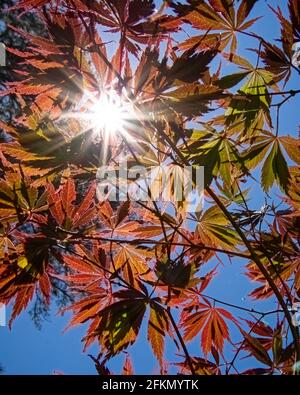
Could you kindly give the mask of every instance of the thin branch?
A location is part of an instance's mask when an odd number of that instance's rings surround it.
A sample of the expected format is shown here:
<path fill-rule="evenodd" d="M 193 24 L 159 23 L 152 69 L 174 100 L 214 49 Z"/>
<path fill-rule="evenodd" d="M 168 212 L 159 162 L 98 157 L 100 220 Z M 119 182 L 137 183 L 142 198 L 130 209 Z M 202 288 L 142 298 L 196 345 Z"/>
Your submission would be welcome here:
<path fill-rule="evenodd" d="M 229 366 L 227 370 L 226 369 L 226 374 L 228 374 L 231 368 L 234 368 L 236 370 L 234 366 L 234 363 L 239 354 L 243 347 L 245 343 L 245 338 L 241 343 L 236 352 L 233 358 L 229 364 Z M 258 319 L 255 324 L 251 327 L 249 333 L 248 331 L 249 336 L 251 333 L 259 323 L 264 317 L 266 314 L 258 318 Z"/>
<path fill-rule="evenodd" d="M 262 242 L 259 238 L 258 240 L 255 230 L 255 226 L 254 226 L 248 205 L 241 190 L 238 182 L 237 181 L 237 185 L 245 207 L 248 214 L 250 218 L 250 222 L 252 234 L 252 236 L 256 241 L 259 245 L 262 251 L 265 255 L 272 267 L 280 281 L 287 295 L 289 301 L 292 306 L 293 302 L 291 296 L 290 291 L 277 268 L 277 267 L 273 262 Z"/>
<path fill-rule="evenodd" d="M 236 223 L 232 216 L 218 197 L 211 189 L 211 188 L 207 186 L 206 189 L 209 194 L 217 204 L 237 232 L 250 253 L 253 260 L 256 264 L 268 283 L 275 295 L 278 301 L 284 312 L 286 318 L 290 327 L 290 328 L 295 344 L 298 361 L 300 358 L 300 349 L 299 334 L 297 328 L 293 325 L 291 315 L 283 298 L 273 279 L 272 278 L 262 262 L 260 260 L 249 241 L 240 228 Z"/>
<path fill-rule="evenodd" d="M 118 244 L 143 245 L 143 244 L 152 245 L 166 245 L 170 242 L 156 240 L 142 239 L 134 239 L 132 240 L 117 238 L 116 239 L 108 237 L 87 235 L 76 232 L 69 231 L 64 229 L 60 227 L 55 227 L 60 231 L 73 236 L 73 238 L 70 238 L 69 241 L 74 243 L 75 242 L 84 240 L 82 239 L 91 240 L 97 240 L 110 243 L 111 242 Z M 171 244 L 181 247 L 187 247 L 193 249 L 212 251 L 217 253 L 221 253 L 246 259 L 250 259 L 251 257 L 250 255 L 240 252 L 217 248 L 194 244 L 193 242 L 186 243 L 180 242 L 174 242 Z"/>
<path fill-rule="evenodd" d="M 196 374 L 191 357 L 190 356 L 188 350 L 182 337 L 178 327 L 174 319 L 170 308 L 165 309 L 169 317 L 177 336 L 182 348 L 186 358 L 186 360 L 189 366 L 191 372 L 194 376 Z"/>
<path fill-rule="evenodd" d="M 269 45 L 269 43 L 262 37 L 252 32 L 247 32 L 242 30 L 236 29 L 236 31 L 240 33 L 249 37 L 255 38 L 268 47 Z M 300 69 L 299 69 L 296 67 L 290 62 L 289 64 L 291 68 L 293 68 L 299 75 L 300 73 Z"/>
<path fill-rule="evenodd" d="M 225 302 L 219 299 L 201 293 L 200 296 L 207 298 L 214 301 L 215 302 L 220 304 L 225 305 L 229 307 L 248 312 L 254 314 L 258 314 L 263 316 L 273 314 L 280 312 L 283 312 L 283 310 L 278 309 L 269 311 L 267 312 L 262 312 L 251 308 L 247 308 L 237 305 L 227 302 Z"/>
<path fill-rule="evenodd" d="M 254 261 L 263 275 L 267 281 L 278 301 L 283 310 L 291 331 L 296 348 L 297 360 L 300 360 L 300 345 L 298 329 L 293 325 L 291 315 L 283 298 L 281 294 L 274 281 L 267 270 L 264 265 L 260 260 L 248 239 L 235 221 L 230 213 L 222 202 L 209 186 L 206 186 L 206 191 L 215 202 L 224 214 L 238 234 L 249 252 L 253 261 Z M 163 130 L 161 133 L 168 143 L 180 158 L 184 165 L 189 165 L 189 163 L 177 147 L 170 138 Z"/>

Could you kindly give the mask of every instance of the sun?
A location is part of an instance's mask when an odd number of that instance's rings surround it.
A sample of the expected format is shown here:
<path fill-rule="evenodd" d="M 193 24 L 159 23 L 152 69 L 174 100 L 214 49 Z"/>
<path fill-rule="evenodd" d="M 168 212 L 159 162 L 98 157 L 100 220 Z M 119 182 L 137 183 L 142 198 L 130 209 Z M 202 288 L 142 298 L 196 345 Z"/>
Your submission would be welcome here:
<path fill-rule="evenodd" d="M 103 92 L 99 98 L 92 98 L 90 109 L 88 109 L 86 115 L 94 131 L 94 135 L 99 135 L 106 138 L 109 137 L 113 137 L 119 134 L 124 136 L 129 134 L 127 130 L 130 122 L 133 118 L 133 109 L 131 104 L 114 91 L 109 91 Z"/>
<path fill-rule="evenodd" d="M 136 126 L 139 118 L 134 101 L 125 93 L 112 90 L 102 90 L 96 93 L 85 91 L 80 101 L 78 102 L 73 111 L 67 112 L 63 117 L 75 120 L 80 124 L 81 129 L 81 133 L 87 133 L 93 142 L 104 144 L 105 147 L 112 146 L 117 146 L 122 140 L 127 143 L 136 144 Z"/>

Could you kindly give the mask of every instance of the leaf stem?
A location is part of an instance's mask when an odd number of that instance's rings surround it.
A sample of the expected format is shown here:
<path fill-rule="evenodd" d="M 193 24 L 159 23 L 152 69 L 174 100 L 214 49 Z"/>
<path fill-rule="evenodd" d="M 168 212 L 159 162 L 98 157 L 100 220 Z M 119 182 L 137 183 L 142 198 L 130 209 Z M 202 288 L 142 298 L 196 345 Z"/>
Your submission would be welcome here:
<path fill-rule="evenodd" d="M 215 202 L 224 214 L 228 219 L 240 237 L 250 254 L 252 259 L 256 264 L 263 275 L 267 281 L 282 308 L 290 328 L 295 345 L 296 351 L 296 356 L 297 360 L 300 360 L 300 347 L 299 334 L 297 328 L 293 325 L 291 315 L 281 294 L 275 283 L 267 270 L 264 265 L 260 260 L 253 248 L 251 244 L 243 232 L 235 221 L 230 213 L 222 202 L 209 186 L 206 186 L 206 191 Z M 189 163 L 171 139 L 163 130 L 161 133 L 165 139 L 172 148 L 176 153 L 185 165 L 189 165 Z"/>
<path fill-rule="evenodd" d="M 196 374 L 191 357 L 190 356 L 187 348 L 185 344 L 184 340 L 182 336 L 171 312 L 171 310 L 169 306 L 168 308 L 164 310 L 166 311 L 169 317 L 177 336 L 180 343 L 183 351 L 185 355 L 187 363 L 188 363 L 191 372 L 194 376 Z"/>
<path fill-rule="evenodd" d="M 240 228 L 236 223 L 230 213 L 223 204 L 219 198 L 212 190 L 208 185 L 206 189 L 208 193 L 213 199 L 228 219 L 234 228 L 237 232 L 250 253 L 253 260 L 256 264 L 268 283 L 275 295 L 282 309 L 290 327 L 291 332 L 295 343 L 296 350 L 297 360 L 300 360 L 300 348 L 299 335 L 296 327 L 293 325 L 290 313 L 282 296 L 280 292 L 272 278 L 252 247 L 251 244 Z"/>

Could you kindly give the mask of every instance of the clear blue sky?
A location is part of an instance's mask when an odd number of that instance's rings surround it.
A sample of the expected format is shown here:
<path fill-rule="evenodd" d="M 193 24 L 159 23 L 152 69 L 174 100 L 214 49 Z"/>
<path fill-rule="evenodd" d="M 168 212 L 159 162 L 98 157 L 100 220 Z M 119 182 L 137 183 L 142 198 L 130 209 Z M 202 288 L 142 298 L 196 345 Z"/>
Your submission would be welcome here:
<path fill-rule="evenodd" d="M 93 363 L 82 350 L 82 344 L 80 340 L 85 334 L 85 326 L 75 328 L 63 334 L 63 330 L 71 315 L 56 316 L 56 309 L 54 305 L 49 322 L 45 321 L 40 332 L 33 324 L 27 312 L 23 313 L 15 322 L 11 331 L 6 327 L 0 327 L 0 363 L 4 369 L 4 374 L 50 374 L 55 370 L 62 371 L 67 374 L 96 374 Z M 243 270 L 242 263 L 235 259 L 233 265 L 225 259 L 217 277 L 206 291 L 207 294 L 245 307 L 251 307 L 259 309 L 271 309 L 275 307 L 273 301 L 252 303 L 247 294 L 253 287 L 242 274 Z M 274 18 L 267 6 L 268 2 L 274 6 L 279 5 L 286 9 L 286 1 L 275 0 L 269 1 L 259 0 L 252 16 L 263 15 L 269 15 L 269 18 L 264 18 L 256 23 L 252 30 L 269 40 L 279 38 L 279 25 L 274 23 Z M 145 330 L 142 330 L 136 344 L 131 350 L 135 371 L 140 374 L 148 372 L 159 373 L 153 369 L 155 362 L 146 341 Z M 282 134 L 296 135 L 298 127 L 299 100 L 295 98 L 283 108 L 281 130 Z M 264 203 L 261 193 L 257 189 L 252 195 L 252 202 L 251 207 L 259 209 Z M 199 337 L 188 345 L 192 355 L 199 355 Z M 109 365 L 118 374 L 125 355 L 120 356 Z M 241 46 L 245 48 L 254 46 L 251 41 L 244 37 L 239 41 Z M 294 77 L 289 84 L 292 88 L 299 87 L 299 77 Z M 172 355 L 174 351 L 172 344 L 167 343 L 167 357 Z M 92 354 L 97 355 L 97 346 L 92 346 L 88 351 Z M 242 362 L 245 369 L 250 366 L 250 362 L 246 359 Z M 248 59 L 253 59 L 251 52 L 247 52 Z M 239 311 L 234 311 L 238 316 L 242 316 Z M 230 350 L 232 346 L 228 345 L 226 350 Z M 211 266 L 206 266 L 207 270 Z"/>

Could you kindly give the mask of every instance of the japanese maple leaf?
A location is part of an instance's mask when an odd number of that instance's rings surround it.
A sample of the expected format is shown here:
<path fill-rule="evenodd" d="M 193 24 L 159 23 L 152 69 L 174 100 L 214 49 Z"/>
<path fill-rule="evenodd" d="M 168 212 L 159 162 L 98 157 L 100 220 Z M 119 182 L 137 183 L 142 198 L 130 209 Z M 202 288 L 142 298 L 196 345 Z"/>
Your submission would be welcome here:
<path fill-rule="evenodd" d="M 9 52 L 20 59 L 18 62 L 18 70 L 14 71 L 23 75 L 22 80 L 15 79 L 14 81 L 6 83 L 7 89 L 1 91 L 1 95 L 16 94 L 23 96 L 33 95 L 36 96 L 34 103 L 36 105 L 35 110 L 55 110 L 56 113 L 76 103 L 82 94 L 85 77 L 95 86 L 95 82 L 80 49 L 88 44 L 89 39 L 86 32 L 77 24 L 73 21 L 67 21 L 58 16 L 50 16 L 51 14 L 44 12 L 44 18 L 48 31 L 50 40 L 42 37 L 38 37 L 33 35 L 13 26 L 9 26 L 12 30 L 21 36 L 31 44 L 31 52 L 17 50 L 12 48 L 8 48 Z"/>
<path fill-rule="evenodd" d="M 193 37 L 179 44 L 179 48 L 186 49 L 193 47 L 196 45 L 200 48 L 213 48 L 220 39 L 221 41 L 221 48 L 225 48 L 229 43 L 232 54 L 236 52 L 237 45 L 236 32 L 245 30 L 251 26 L 258 18 L 245 21 L 257 0 L 242 0 L 237 10 L 234 6 L 235 1 L 230 0 L 209 0 L 208 2 L 200 1 L 189 1 L 189 5 L 174 4 L 173 7 L 180 17 L 185 21 L 191 24 L 195 29 L 204 30 L 206 33 L 202 35 Z"/>
<path fill-rule="evenodd" d="M 163 38 L 165 32 L 173 30 L 177 30 L 180 22 L 173 17 L 169 16 L 160 16 L 154 20 L 150 18 L 155 10 L 155 4 L 153 0 L 106 0 L 96 7 L 97 19 L 105 26 L 109 28 L 109 32 L 114 33 L 119 32 L 121 33 L 120 44 L 136 56 L 138 55 L 139 46 L 136 43 L 146 44 L 152 41 L 153 42 L 159 38 Z"/>
<path fill-rule="evenodd" d="M 101 346 L 108 356 L 115 355 L 135 342 L 140 329 L 141 325 L 146 309 L 147 302 L 146 297 L 143 293 L 134 290 L 117 291 L 113 295 L 115 302 L 104 308 L 99 313 L 99 321 L 98 325 L 90 336 L 98 339 Z"/>
<path fill-rule="evenodd" d="M 69 178 L 57 191 L 52 184 L 49 183 L 47 189 L 49 209 L 53 217 L 58 225 L 68 231 L 72 231 L 88 224 L 93 220 L 95 213 L 95 202 L 94 204 L 95 186 L 94 184 L 90 187 L 81 203 L 75 205 L 76 195 L 75 183 L 73 179 Z"/>
<path fill-rule="evenodd" d="M 162 369 L 164 361 L 163 359 L 165 343 L 165 336 L 168 332 L 171 337 L 172 333 L 170 325 L 168 316 L 166 312 L 160 305 L 154 303 L 150 305 L 150 312 L 148 326 L 148 339 L 151 345 L 153 351 L 160 364 Z"/>
<path fill-rule="evenodd" d="M 277 45 L 262 41 L 264 51 L 262 51 L 260 55 L 266 66 L 266 70 L 271 71 L 274 76 L 274 81 L 279 81 L 284 78 L 284 84 L 286 84 L 290 77 L 292 68 L 293 46 L 295 42 L 299 41 L 300 37 L 300 30 L 299 26 L 300 22 L 300 4 L 298 0 L 289 0 L 288 4 L 289 14 L 289 19 L 286 18 L 279 7 L 275 10 L 270 6 L 276 15 L 281 25 L 281 39 L 282 49 L 277 46 Z"/>
<path fill-rule="evenodd" d="M 129 355 L 130 354 L 127 354 L 125 360 L 122 372 L 122 375 L 134 375 L 134 369 L 133 371 L 132 361 Z"/>
<path fill-rule="evenodd" d="M 43 300 L 46 305 L 50 305 L 50 299 L 52 287 L 51 276 L 51 272 L 56 270 L 52 266 L 50 258 L 53 245 L 53 242 L 42 235 L 37 234 L 33 237 L 19 232 L 17 235 L 19 240 L 23 241 L 23 248 L 16 248 L 15 252 L 10 254 L 5 257 L 0 266 L 0 301 L 6 303 L 13 302 L 13 308 L 8 326 L 11 326 L 13 321 L 27 306 L 37 292 L 41 295 Z"/>
<path fill-rule="evenodd" d="M 242 320 L 246 322 L 246 323 L 251 331 L 252 334 L 256 334 L 256 335 L 260 336 L 255 338 L 263 345 L 263 346 L 266 351 L 271 349 L 272 347 L 272 342 L 275 331 L 266 323 L 261 321 L 257 323 L 257 322 L 245 319 Z M 250 346 L 247 342 L 243 345 L 243 349 L 251 351 L 251 343 Z"/>
<path fill-rule="evenodd" d="M 11 7 L 8 9 L 11 11 L 22 8 L 28 10 L 32 9 L 33 8 L 45 6 L 47 3 L 51 3 L 53 1 L 51 0 L 22 0 L 24 1 L 20 1 L 18 4 Z M 58 0 L 58 4 L 61 2 Z"/>
<path fill-rule="evenodd" d="M 90 328 L 99 323 L 99 312 L 107 306 L 111 304 L 113 300 L 109 292 L 105 288 L 97 286 L 92 291 L 89 295 L 75 302 L 69 306 L 60 311 L 63 312 L 70 311 L 74 312 L 72 318 L 65 329 L 66 330 L 70 328 L 83 323 L 91 319 Z"/>
<path fill-rule="evenodd" d="M 20 222 L 24 222 L 26 220 L 35 220 L 43 222 L 46 219 L 41 215 L 48 207 L 46 201 L 46 195 L 41 188 L 37 188 L 32 185 L 33 180 L 28 177 L 22 177 L 22 174 L 14 173 L 7 173 L 6 178 L 0 179 L 0 216 L 12 220 L 18 218 Z"/>
<path fill-rule="evenodd" d="M 227 325 L 225 319 L 229 320 L 237 324 L 237 322 L 230 312 L 222 308 L 212 306 L 207 299 L 203 298 L 204 303 L 199 300 L 198 303 L 192 304 L 184 309 L 181 316 L 180 325 L 184 331 L 184 339 L 187 341 L 192 340 L 201 331 L 201 345 L 204 355 L 207 356 L 212 351 L 213 347 L 222 354 L 224 345 L 224 340 L 230 340 L 229 330 Z"/>
<path fill-rule="evenodd" d="M 58 275 L 56 277 L 68 283 L 77 290 L 83 290 L 88 293 L 91 289 L 94 290 L 94 286 L 98 284 L 106 283 L 106 279 L 105 274 L 108 274 L 107 259 L 104 249 L 102 249 L 100 244 L 95 242 L 90 250 L 82 245 L 76 245 L 74 248 L 74 254 L 67 254 L 62 257 L 65 264 L 71 272 L 71 274 L 65 275 Z"/>
<path fill-rule="evenodd" d="M 149 266 L 147 261 L 154 256 L 154 253 L 145 249 L 140 248 L 130 245 L 126 245 L 116 246 L 114 243 L 114 250 L 115 254 L 113 260 L 113 265 L 115 270 L 121 270 L 125 279 L 139 289 L 139 279 L 146 280 L 154 280 L 154 275 Z"/>

